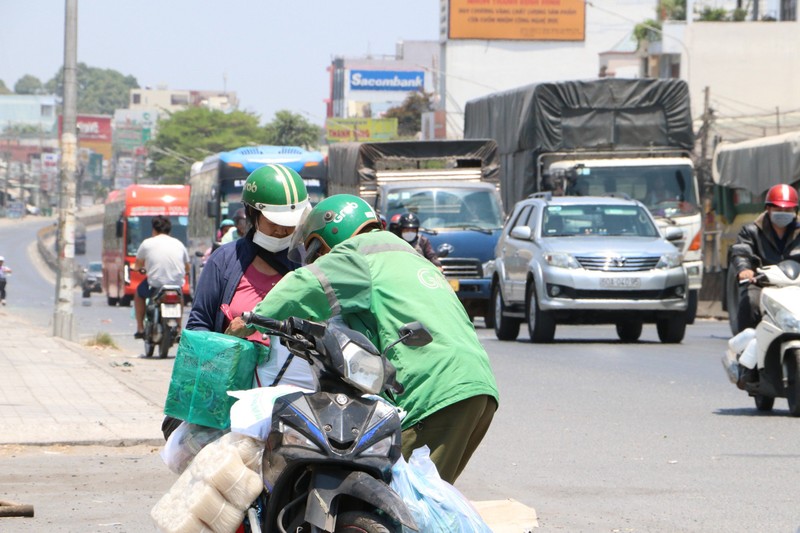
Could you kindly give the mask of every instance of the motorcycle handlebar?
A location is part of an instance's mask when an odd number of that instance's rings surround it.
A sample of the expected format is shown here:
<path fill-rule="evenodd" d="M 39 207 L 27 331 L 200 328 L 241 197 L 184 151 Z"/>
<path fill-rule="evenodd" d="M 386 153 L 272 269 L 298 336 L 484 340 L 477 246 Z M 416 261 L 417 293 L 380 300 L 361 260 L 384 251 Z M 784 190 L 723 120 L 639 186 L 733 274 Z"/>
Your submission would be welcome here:
<path fill-rule="evenodd" d="M 256 325 L 268 329 L 285 333 L 289 333 L 286 322 L 284 321 L 277 320 L 250 312 L 244 312 L 241 316 L 247 325 Z"/>

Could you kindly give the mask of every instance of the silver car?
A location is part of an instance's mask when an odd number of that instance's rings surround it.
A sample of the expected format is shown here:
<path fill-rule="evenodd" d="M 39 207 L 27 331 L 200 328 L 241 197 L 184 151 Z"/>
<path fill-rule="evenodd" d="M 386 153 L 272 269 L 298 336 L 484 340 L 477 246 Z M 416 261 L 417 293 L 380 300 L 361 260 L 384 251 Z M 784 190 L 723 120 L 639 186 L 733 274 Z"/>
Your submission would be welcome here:
<path fill-rule="evenodd" d="M 526 321 L 532 342 L 552 342 L 558 323 L 583 324 L 614 323 L 621 341 L 633 342 L 639 339 L 644 323 L 655 323 L 660 341 L 666 343 L 680 343 L 685 335 L 688 283 L 680 252 L 671 242 L 683 236 L 678 228 L 668 228 L 665 235 L 661 234 L 648 210 L 639 201 L 609 197 L 555 197 L 547 193 L 540 193 L 517 203 L 504 228 L 496 248 L 492 290 L 496 334 L 499 340 L 516 340 L 522 322 Z"/>

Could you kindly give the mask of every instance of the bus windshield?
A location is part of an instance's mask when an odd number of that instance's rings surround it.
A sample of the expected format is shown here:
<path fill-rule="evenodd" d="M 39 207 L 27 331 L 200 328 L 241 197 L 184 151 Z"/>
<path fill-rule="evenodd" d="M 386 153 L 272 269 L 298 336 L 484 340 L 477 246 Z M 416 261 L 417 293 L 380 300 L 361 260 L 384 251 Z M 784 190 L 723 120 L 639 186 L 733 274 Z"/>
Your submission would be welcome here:
<path fill-rule="evenodd" d="M 421 225 L 424 229 L 449 229 L 478 228 L 484 230 L 492 230 L 502 227 L 503 217 L 498 196 L 491 189 L 459 188 L 454 187 L 446 189 L 433 189 L 411 188 L 391 191 L 387 196 L 387 207 L 385 215 L 390 220 L 396 213 L 413 212 L 419 216 Z"/>
<path fill-rule="evenodd" d="M 612 193 L 622 193 L 643 203 L 654 216 L 668 217 L 697 214 L 699 204 L 690 165 L 654 165 L 649 166 L 588 167 L 582 166 L 575 169 L 574 178 L 570 179 L 566 194 L 578 196 L 600 196 Z"/>
<path fill-rule="evenodd" d="M 135 256 L 143 240 L 152 236 L 152 222 L 153 216 L 131 216 L 127 218 L 127 237 L 126 248 L 128 256 Z M 187 236 L 188 216 L 168 216 L 172 226 L 170 236 L 176 238 L 186 245 L 187 241 Z"/>

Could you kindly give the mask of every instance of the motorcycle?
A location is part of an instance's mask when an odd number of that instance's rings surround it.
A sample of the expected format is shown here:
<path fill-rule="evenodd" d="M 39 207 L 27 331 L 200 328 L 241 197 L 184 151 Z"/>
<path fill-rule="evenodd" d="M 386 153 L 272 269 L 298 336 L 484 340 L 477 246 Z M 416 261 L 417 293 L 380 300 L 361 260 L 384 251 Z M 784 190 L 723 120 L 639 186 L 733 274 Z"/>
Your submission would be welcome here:
<path fill-rule="evenodd" d="M 177 285 L 165 285 L 158 289 L 155 295 L 147 299 L 144 320 L 144 335 L 145 357 L 153 357 L 156 345 L 159 347 L 159 358 L 166 358 L 171 347 L 179 341 L 182 328 L 183 300 L 182 287 Z"/>
<path fill-rule="evenodd" d="M 756 407 L 760 411 L 771 411 L 774 405 L 775 398 L 783 397 L 787 399 L 790 416 L 800 417 L 800 263 L 792 260 L 785 260 L 776 265 L 758 267 L 753 282 L 763 287 L 760 302 L 762 317 L 756 328 L 747 328 L 729 340 L 727 353 L 723 356 L 723 365 L 730 380 L 754 398 Z M 757 372 L 748 373 L 746 369 L 753 369 Z"/>
<path fill-rule="evenodd" d="M 384 355 L 399 342 L 412 346 L 423 346 L 431 342 L 431 336 L 421 323 L 415 322 L 401 327 L 397 340 L 380 353 L 364 335 L 346 327 L 339 318 L 321 324 L 293 317 L 280 321 L 249 313 L 243 313 L 245 322 L 278 337 L 291 353 L 308 361 L 318 385 L 315 392 L 296 392 L 278 398 L 275 402 L 263 457 L 263 478 L 266 489 L 248 510 L 246 524 L 253 533 L 290 531 L 298 533 L 352 531 L 371 533 L 401 531 L 404 526 L 417 531 L 413 517 L 403 501 L 390 486 L 392 467 L 400 456 L 401 421 L 397 409 L 376 395 L 382 392 L 402 393 L 404 387 L 396 381 L 394 366 Z"/>

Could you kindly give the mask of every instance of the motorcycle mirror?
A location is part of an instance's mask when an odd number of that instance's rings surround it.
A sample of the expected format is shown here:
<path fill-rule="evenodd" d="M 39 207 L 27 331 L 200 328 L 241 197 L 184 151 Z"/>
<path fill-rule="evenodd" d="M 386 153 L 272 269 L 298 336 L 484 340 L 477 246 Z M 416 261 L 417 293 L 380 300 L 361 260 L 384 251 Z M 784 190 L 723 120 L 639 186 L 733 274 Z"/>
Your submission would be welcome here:
<path fill-rule="evenodd" d="M 415 322 L 404 324 L 398 331 L 402 343 L 408 346 L 418 347 L 427 345 L 433 340 L 431 335 L 427 329 L 422 323 L 415 321 Z"/>
<path fill-rule="evenodd" d="M 793 280 L 797 279 L 800 274 L 800 263 L 793 260 L 784 260 L 777 265 L 787 278 Z"/>

